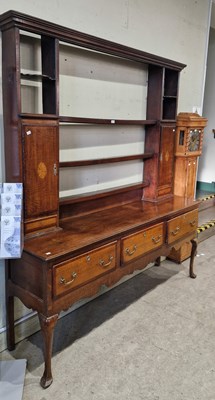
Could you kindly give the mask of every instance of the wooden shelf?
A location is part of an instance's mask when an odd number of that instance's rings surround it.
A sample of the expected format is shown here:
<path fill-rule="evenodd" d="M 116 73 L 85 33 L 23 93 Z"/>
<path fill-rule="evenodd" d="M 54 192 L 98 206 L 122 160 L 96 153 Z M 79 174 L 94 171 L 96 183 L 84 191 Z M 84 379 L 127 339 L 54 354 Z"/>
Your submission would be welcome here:
<path fill-rule="evenodd" d="M 78 117 L 60 116 L 59 118 L 59 122 L 64 123 L 73 123 L 92 124 L 101 124 L 120 125 L 156 125 L 157 121 L 158 120 L 132 120 L 122 119 L 124 120 L 118 119 L 110 119 L 90 118 Z"/>
<path fill-rule="evenodd" d="M 58 119 L 58 116 L 55 114 L 42 114 L 26 113 L 20 113 L 19 116 L 20 118 L 25 119 L 33 119 L 37 120 L 35 119 L 42 120 L 48 120 L 52 119 L 54 120 Z"/>
<path fill-rule="evenodd" d="M 154 153 L 147 153 L 143 154 L 134 155 L 115 157 L 109 158 L 85 160 L 72 161 L 60 162 L 59 164 L 60 168 L 65 168 L 82 166 L 91 165 L 103 164 L 120 162 L 136 160 L 143 160 L 151 158 L 154 156 Z"/>
<path fill-rule="evenodd" d="M 21 78 L 27 80 L 32 81 L 36 81 L 40 82 L 44 79 L 51 80 L 51 81 L 55 81 L 56 79 L 50 76 L 43 74 L 39 74 L 31 73 L 33 74 L 27 73 L 21 73 Z"/>
<path fill-rule="evenodd" d="M 94 192 L 90 192 L 78 195 L 72 196 L 68 196 L 60 199 L 59 201 L 60 205 L 65 205 L 79 202 L 83 202 L 91 200 L 95 198 L 99 198 L 111 196 L 114 194 L 120 194 L 131 191 L 144 188 L 148 186 L 149 186 L 149 182 L 141 182 L 141 183 L 123 186 L 106 190 L 103 190 Z"/>

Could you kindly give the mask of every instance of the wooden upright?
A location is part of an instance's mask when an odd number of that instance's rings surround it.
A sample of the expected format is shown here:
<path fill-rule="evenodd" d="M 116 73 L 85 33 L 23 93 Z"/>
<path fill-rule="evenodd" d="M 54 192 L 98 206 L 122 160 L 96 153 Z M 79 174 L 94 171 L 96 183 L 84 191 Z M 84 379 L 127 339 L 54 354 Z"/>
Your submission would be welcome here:
<path fill-rule="evenodd" d="M 174 153 L 179 73 L 186 65 L 83 33 L 14 11 L 9 11 L 0 16 L 0 26 L 2 33 L 2 69 L 6 172 L 7 182 L 24 182 L 24 231 L 25 237 L 24 250 L 21 258 L 8 261 L 7 267 L 6 290 L 8 349 L 14 349 L 14 296 L 18 297 L 26 306 L 37 311 L 44 339 L 44 349 L 45 367 L 41 382 L 42 387 L 47 388 L 52 382 L 51 359 L 53 331 L 60 312 L 82 298 L 94 296 L 102 285 L 112 286 L 125 275 L 131 274 L 137 269 L 142 269 L 150 262 L 159 261 L 160 256 L 167 256 L 172 248 L 179 249 L 184 242 L 192 241 L 193 249 L 190 266 L 190 276 L 194 278 L 193 265 L 196 231 L 198 224 L 198 203 L 189 198 L 174 193 Z M 68 87 L 60 85 L 69 72 L 77 74 L 76 84 L 85 64 L 81 63 L 77 71 L 73 68 L 73 56 L 61 56 L 72 47 L 81 59 L 83 52 L 94 57 L 102 57 L 102 65 L 117 61 L 119 65 L 133 66 L 147 70 L 147 95 L 146 118 L 136 118 L 121 110 L 122 118 L 102 117 L 86 114 L 86 107 L 78 116 L 74 114 L 77 96 L 71 108 L 64 102 L 69 114 L 61 115 L 59 106 Z M 145 151 L 133 154 L 100 156 L 82 159 L 72 158 L 66 161 L 59 158 L 59 133 L 65 126 L 69 136 L 81 126 L 89 139 L 93 126 L 99 140 L 100 127 L 112 128 L 116 136 L 120 127 L 134 130 L 137 126 L 145 135 Z M 94 172 L 100 165 L 113 166 L 115 174 L 119 166 L 125 165 L 124 172 L 129 173 L 130 162 L 144 163 L 144 172 L 142 178 L 136 181 L 96 191 L 75 192 L 59 196 L 59 189 L 62 185 L 61 177 L 64 172 L 68 171 L 66 183 L 73 182 L 75 172 L 93 168 Z M 94 68 L 90 65 L 88 83 L 92 84 Z M 60 76 L 60 66 L 66 62 L 66 72 L 64 77 Z M 31 65 L 39 53 L 41 61 L 38 66 Z M 27 47 L 29 57 L 23 56 L 23 52 Z M 131 91 L 127 91 L 127 97 L 131 96 Z M 71 97 L 75 94 L 71 88 Z M 121 108 L 125 102 L 120 101 Z M 88 103 L 87 111 L 91 110 Z"/>

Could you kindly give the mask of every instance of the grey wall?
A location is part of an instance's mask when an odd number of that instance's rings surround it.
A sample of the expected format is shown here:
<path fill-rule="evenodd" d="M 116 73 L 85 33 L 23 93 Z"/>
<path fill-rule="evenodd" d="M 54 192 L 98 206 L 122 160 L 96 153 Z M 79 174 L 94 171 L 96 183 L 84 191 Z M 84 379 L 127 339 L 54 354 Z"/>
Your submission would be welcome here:
<path fill-rule="evenodd" d="M 214 75 L 215 67 L 215 29 L 211 27 L 210 32 L 209 45 L 208 50 L 207 69 L 205 89 L 204 103 L 203 110 L 203 115 L 208 119 L 208 123 L 204 133 L 203 150 L 202 155 L 199 160 L 198 177 L 198 181 L 206 183 L 210 183 L 215 182 L 215 140 L 213 132 L 212 134 L 212 129 L 215 129 L 215 73 Z"/>

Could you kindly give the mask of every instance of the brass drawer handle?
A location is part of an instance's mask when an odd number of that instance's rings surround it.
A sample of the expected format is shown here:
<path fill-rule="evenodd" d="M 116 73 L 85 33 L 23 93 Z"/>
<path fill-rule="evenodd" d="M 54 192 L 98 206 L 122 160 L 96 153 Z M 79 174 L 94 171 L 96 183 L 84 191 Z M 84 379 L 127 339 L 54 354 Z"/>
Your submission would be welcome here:
<path fill-rule="evenodd" d="M 171 234 L 175 236 L 177 235 L 180 230 L 180 227 L 178 227 L 173 231 L 171 231 Z"/>
<path fill-rule="evenodd" d="M 125 250 L 126 254 L 128 254 L 130 256 L 134 254 L 137 249 L 137 246 L 135 245 L 134 244 L 133 249 L 131 252 L 129 248 L 126 248 Z"/>
<path fill-rule="evenodd" d="M 115 257 L 111 256 L 110 255 L 109 260 L 106 264 L 105 261 L 102 259 L 99 260 L 99 265 L 103 268 L 105 268 L 109 266 L 112 262 L 114 258 Z"/>
<path fill-rule="evenodd" d="M 196 220 L 192 220 L 194 221 L 190 221 L 190 224 L 193 228 L 196 224 Z"/>
<path fill-rule="evenodd" d="M 75 282 L 73 281 L 77 278 L 77 274 L 76 272 L 72 272 L 71 277 L 73 278 L 69 281 L 65 281 L 67 280 L 63 277 L 61 277 L 59 282 L 61 282 L 59 283 L 65 286 L 69 285 L 73 282 Z"/>
<path fill-rule="evenodd" d="M 152 241 L 156 244 L 160 242 L 162 236 L 160 235 L 158 235 L 157 239 L 154 237 L 152 237 Z"/>

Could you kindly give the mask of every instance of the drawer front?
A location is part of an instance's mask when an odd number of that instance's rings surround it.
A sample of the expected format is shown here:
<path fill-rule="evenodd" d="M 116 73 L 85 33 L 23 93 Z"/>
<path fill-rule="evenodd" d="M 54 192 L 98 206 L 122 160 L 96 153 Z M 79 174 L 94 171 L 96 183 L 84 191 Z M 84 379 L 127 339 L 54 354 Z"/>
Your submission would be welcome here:
<path fill-rule="evenodd" d="M 106 273 L 111 270 L 116 268 L 116 242 L 112 243 L 104 246 L 59 264 L 54 266 L 53 277 L 53 283 L 54 295 L 57 296 L 67 291 L 82 285 L 89 281 L 94 279 Z"/>
<path fill-rule="evenodd" d="M 195 232 L 198 226 L 198 210 L 194 210 L 192 211 L 184 214 L 178 217 L 171 219 L 167 224 L 167 234 L 168 232 L 167 240 L 169 244 L 173 242 L 190 233 Z"/>
<path fill-rule="evenodd" d="M 164 224 L 160 223 L 150 228 L 148 228 L 137 233 L 126 237 L 122 239 L 122 263 L 126 263 L 134 259 L 143 255 L 148 252 L 153 250 L 161 246 L 164 242 Z"/>

